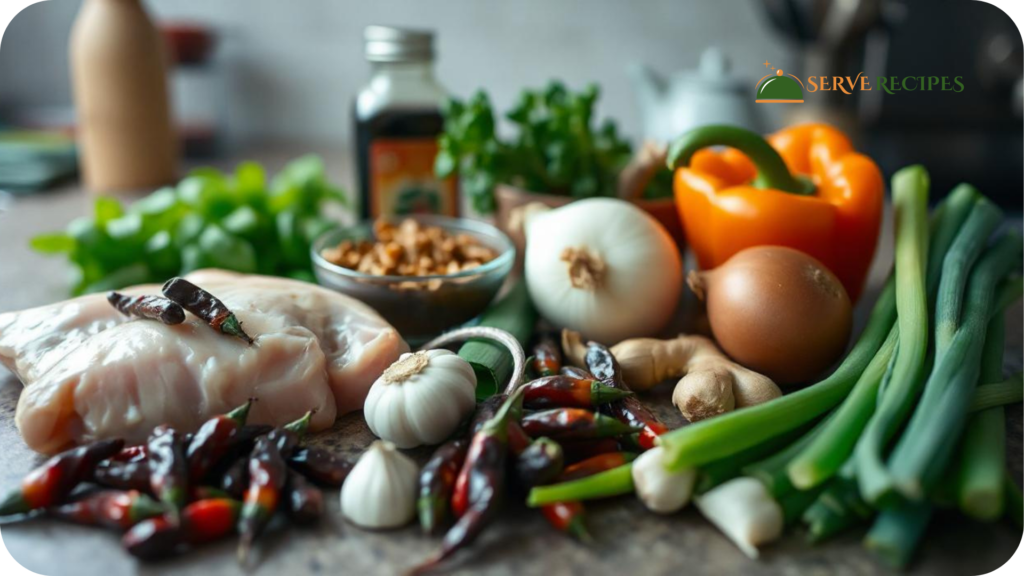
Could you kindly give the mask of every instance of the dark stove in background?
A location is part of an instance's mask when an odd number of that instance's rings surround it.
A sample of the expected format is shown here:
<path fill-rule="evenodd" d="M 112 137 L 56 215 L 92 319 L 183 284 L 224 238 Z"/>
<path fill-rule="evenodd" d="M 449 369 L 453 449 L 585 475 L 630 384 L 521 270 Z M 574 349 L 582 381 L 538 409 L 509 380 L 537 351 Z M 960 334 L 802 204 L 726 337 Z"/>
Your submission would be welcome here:
<path fill-rule="evenodd" d="M 801 52 L 801 76 L 856 76 L 861 71 L 869 77 L 873 89 L 848 95 L 838 92 L 817 92 L 804 95 L 810 107 L 799 112 L 799 117 L 815 116 L 847 128 L 865 151 L 877 160 L 887 175 L 910 163 L 925 164 L 932 177 L 934 202 L 960 182 L 970 182 L 1006 209 L 1020 211 L 1024 202 L 1024 84 L 1021 77 L 1024 61 L 1021 35 L 1009 18 L 995 6 L 970 0 L 766 0 L 760 2 L 772 27 L 795 44 Z M 877 86 L 877 77 L 960 76 L 964 87 L 960 92 L 934 90 L 887 93 Z"/>

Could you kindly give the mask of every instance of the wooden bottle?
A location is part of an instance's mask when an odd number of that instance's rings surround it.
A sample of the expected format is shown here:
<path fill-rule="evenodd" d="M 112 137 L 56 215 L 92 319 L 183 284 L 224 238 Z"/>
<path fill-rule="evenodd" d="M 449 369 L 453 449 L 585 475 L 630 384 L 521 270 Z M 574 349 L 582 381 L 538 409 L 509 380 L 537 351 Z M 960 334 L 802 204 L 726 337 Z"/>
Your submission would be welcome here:
<path fill-rule="evenodd" d="M 71 32 L 69 47 L 73 90 L 77 116 L 81 166 L 86 187 L 94 193 L 145 191 L 173 182 L 176 176 L 178 147 L 172 123 L 167 87 L 167 71 L 162 39 L 139 0 L 84 0 Z"/>

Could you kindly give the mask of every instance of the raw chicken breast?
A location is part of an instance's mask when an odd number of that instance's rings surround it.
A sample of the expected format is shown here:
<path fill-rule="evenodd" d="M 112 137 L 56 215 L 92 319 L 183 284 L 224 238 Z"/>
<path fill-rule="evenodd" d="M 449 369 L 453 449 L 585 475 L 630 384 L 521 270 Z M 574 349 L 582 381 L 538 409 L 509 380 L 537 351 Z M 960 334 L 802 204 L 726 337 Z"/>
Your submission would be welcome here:
<path fill-rule="evenodd" d="M 185 278 L 216 295 L 233 311 L 256 343 L 249 347 L 242 340 L 218 333 L 189 313 L 183 325 L 167 326 L 152 320 L 128 319 L 112 308 L 101 293 L 24 311 L 0 315 L 0 360 L 26 384 L 17 408 L 16 423 L 27 444 L 38 452 L 51 453 L 100 438 L 123 437 L 129 442 L 142 442 L 156 425 L 167 423 L 182 431 L 193 431 L 207 419 L 244 403 L 250 397 L 259 398 L 250 415 L 250 423 L 286 424 L 314 408 L 313 430 L 329 428 L 337 415 L 360 409 L 372 383 L 408 346 L 388 323 L 363 303 L 317 286 L 292 280 L 209 270 L 192 273 Z M 159 294 L 159 285 L 133 287 L 123 292 Z"/>

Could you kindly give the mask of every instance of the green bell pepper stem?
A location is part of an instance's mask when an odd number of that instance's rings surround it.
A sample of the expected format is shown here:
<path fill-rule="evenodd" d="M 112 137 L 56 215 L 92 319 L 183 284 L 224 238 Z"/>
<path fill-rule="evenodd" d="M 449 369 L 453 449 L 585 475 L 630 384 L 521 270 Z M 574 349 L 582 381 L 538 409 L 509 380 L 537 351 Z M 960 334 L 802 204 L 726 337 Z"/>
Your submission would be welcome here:
<path fill-rule="evenodd" d="M 632 462 L 612 469 L 577 480 L 551 485 L 537 487 L 531 490 L 526 504 L 531 507 L 538 507 L 559 502 L 589 500 L 617 496 L 632 493 L 634 489 L 632 474 Z"/>
<path fill-rule="evenodd" d="M 816 189 L 809 180 L 795 176 L 791 173 L 780 155 L 763 137 L 751 131 L 739 127 L 724 125 L 708 125 L 691 130 L 681 136 L 672 143 L 668 150 L 667 161 L 669 169 L 674 170 L 678 167 L 688 165 L 693 155 L 701 149 L 713 146 L 726 146 L 737 149 L 749 158 L 757 168 L 758 173 L 753 183 L 755 187 L 763 189 L 774 189 L 794 194 L 805 195 L 813 195 Z"/>

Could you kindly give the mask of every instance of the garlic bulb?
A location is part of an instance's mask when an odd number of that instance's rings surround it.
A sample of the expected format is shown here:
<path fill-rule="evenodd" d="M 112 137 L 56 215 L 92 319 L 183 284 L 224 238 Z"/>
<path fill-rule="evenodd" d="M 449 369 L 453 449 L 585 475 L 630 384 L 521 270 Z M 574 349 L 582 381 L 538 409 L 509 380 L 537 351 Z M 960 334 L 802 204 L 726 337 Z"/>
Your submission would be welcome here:
<path fill-rule="evenodd" d="M 629 338 L 654 335 L 668 323 L 679 301 L 682 285 L 682 268 L 680 255 L 670 236 L 659 223 L 641 209 L 626 201 L 608 198 L 596 198 L 574 202 L 562 208 L 529 215 L 526 226 L 527 240 L 525 271 L 530 295 L 540 313 L 552 323 L 581 332 L 587 338 L 611 344 Z"/>
<path fill-rule="evenodd" d="M 364 417 L 371 431 L 380 438 L 392 442 L 400 449 L 440 443 L 452 433 L 461 421 L 473 411 L 475 404 L 476 377 L 471 366 L 466 360 L 447 350 L 437 349 L 404 354 L 374 382 L 364 404 Z"/>
<path fill-rule="evenodd" d="M 665 449 L 659 445 L 640 455 L 633 463 L 632 475 L 637 495 L 647 508 L 653 512 L 661 514 L 671 514 L 685 507 L 692 495 L 697 473 L 693 468 L 672 472 L 666 469 L 664 459 Z"/>
<path fill-rule="evenodd" d="M 743 551 L 748 557 L 758 558 L 758 546 L 778 539 L 782 534 L 784 526 L 784 516 L 780 505 L 771 497 L 763 483 L 756 479 L 748 477 L 739 477 L 725 483 L 696 498 L 695 503 L 698 509 Z"/>
<path fill-rule="evenodd" d="M 376 529 L 400 527 L 410 522 L 415 516 L 418 467 L 410 458 L 397 451 L 391 442 L 375 441 L 359 459 L 344 482 L 341 491 L 341 508 L 344 516 L 358 526 Z"/>

